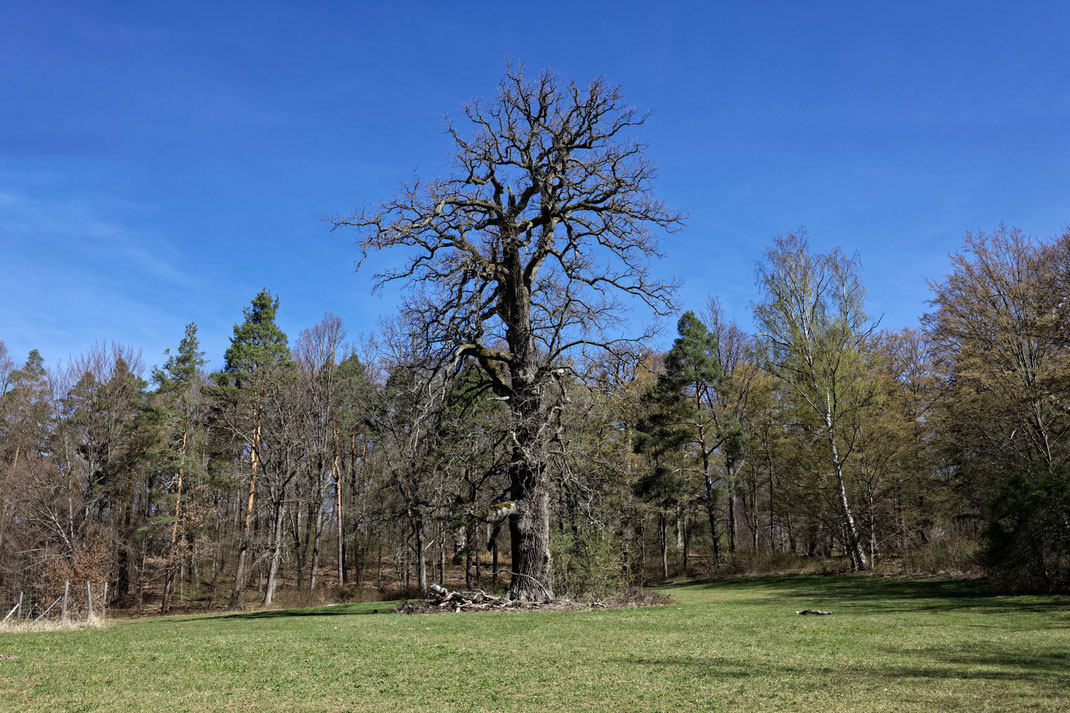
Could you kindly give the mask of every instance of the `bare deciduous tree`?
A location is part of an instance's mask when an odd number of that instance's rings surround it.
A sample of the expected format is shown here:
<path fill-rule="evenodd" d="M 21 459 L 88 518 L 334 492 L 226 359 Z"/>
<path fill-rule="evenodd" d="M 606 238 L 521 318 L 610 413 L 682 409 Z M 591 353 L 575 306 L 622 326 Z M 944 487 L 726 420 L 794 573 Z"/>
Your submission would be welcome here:
<path fill-rule="evenodd" d="M 654 172 L 641 143 L 623 137 L 648 118 L 625 104 L 619 88 L 596 79 L 584 87 L 545 71 L 532 80 L 512 66 L 507 71 L 494 101 L 474 101 L 463 108 L 471 134 L 448 122 L 447 129 L 456 146 L 454 177 L 405 185 L 397 196 L 375 208 L 333 220 L 334 225 L 356 227 L 363 255 L 386 248 L 402 248 L 407 258 L 400 268 L 377 274 L 378 284 L 400 280 L 413 287 L 406 308 L 444 361 L 473 357 L 492 380 L 496 394 L 510 404 L 513 451 L 509 472 L 515 511 L 510 517 L 513 577 L 509 594 L 514 598 L 539 601 L 553 598 L 550 574 L 547 447 L 558 406 L 550 401 L 548 385 L 562 374 L 561 358 L 571 351 L 589 347 L 612 348 L 626 341 L 611 333 L 621 326 L 624 302 L 638 301 L 660 314 L 669 309 L 673 287 L 650 274 L 651 260 L 660 254 L 655 230 L 673 229 L 681 218 L 650 195 Z"/>
<path fill-rule="evenodd" d="M 322 320 L 312 327 L 302 330 L 294 349 L 294 359 L 301 369 L 302 387 L 314 412 L 313 433 L 309 434 L 310 447 L 315 453 L 307 484 L 308 506 L 306 545 L 310 544 L 312 550 L 309 565 L 309 592 L 316 591 L 317 571 L 320 558 L 320 543 L 324 528 L 325 494 L 328 476 L 335 486 L 332 506 L 337 535 L 337 570 L 339 583 L 344 582 L 344 567 L 342 521 L 342 488 L 339 458 L 339 427 L 336 412 L 338 404 L 337 383 L 338 366 L 346 334 L 341 318 L 328 312 Z"/>

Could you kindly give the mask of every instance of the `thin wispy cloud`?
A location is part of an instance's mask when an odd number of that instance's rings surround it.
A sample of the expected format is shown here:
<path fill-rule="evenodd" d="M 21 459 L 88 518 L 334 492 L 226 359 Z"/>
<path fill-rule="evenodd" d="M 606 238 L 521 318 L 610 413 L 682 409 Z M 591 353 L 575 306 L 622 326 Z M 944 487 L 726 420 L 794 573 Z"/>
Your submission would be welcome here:
<path fill-rule="evenodd" d="M 203 288 L 206 282 L 184 264 L 189 258 L 168 238 L 139 228 L 136 223 L 148 208 L 109 196 L 71 197 L 55 184 L 48 189 L 0 188 L 0 239 L 6 250 L 0 273 L 5 288 L 0 294 L 0 335 L 16 353 L 37 347 L 53 358 L 66 357 L 102 338 L 153 344 L 166 337 L 157 333 L 183 318 L 178 313 L 189 300 L 181 298 Z"/>
<path fill-rule="evenodd" d="M 184 288 L 193 289 L 203 284 L 203 279 L 179 266 L 183 258 L 181 251 L 165 237 L 132 227 L 102 212 L 114 213 L 117 208 L 130 208 L 130 204 L 107 197 L 98 196 L 94 199 L 38 197 L 16 191 L 0 191 L 0 238 L 26 259 L 40 259 L 45 263 L 63 260 L 81 261 L 86 258 L 114 260 L 132 273 L 144 275 Z"/>

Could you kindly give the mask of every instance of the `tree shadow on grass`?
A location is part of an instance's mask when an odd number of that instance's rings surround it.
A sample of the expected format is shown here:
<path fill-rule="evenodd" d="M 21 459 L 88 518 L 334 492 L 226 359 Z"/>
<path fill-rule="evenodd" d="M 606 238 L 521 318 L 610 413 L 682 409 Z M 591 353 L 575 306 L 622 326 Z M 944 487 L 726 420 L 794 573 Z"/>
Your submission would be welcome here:
<path fill-rule="evenodd" d="M 1057 650 L 1023 652 L 998 649 L 993 647 L 953 653 L 939 648 L 904 651 L 891 649 L 886 652 L 910 661 L 877 667 L 850 665 L 839 667 L 818 664 L 808 665 L 780 665 L 719 657 L 705 658 L 687 655 L 648 657 L 639 655 L 602 658 L 602 663 L 663 669 L 686 668 L 689 675 L 716 679 L 766 677 L 806 680 L 817 682 L 845 678 L 856 681 L 869 677 L 892 680 L 914 679 L 1007 681 L 1032 684 L 1040 688 L 1058 690 L 1064 698 L 1070 696 L 1070 652 Z"/>
<path fill-rule="evenodd" d="M 1070 596 L 1051 595 L 997 596 L 986 591 L 982 581 L 928 578 L 908 579 L 868 576 L 787 575 L 748 577 L 691 584 L 681 586 L 751 593 L 756 589 L 765 591 L 766 596 L 753 599 L 754 603 L 769 603 L 768 595 L 822 604 L 807 608 L 829 609 L 839 606 L 841 610 L 874 613 L 891 613 L 975 610 L 985 613 L 1041 613 L 1056 616 L 1070 623 Z"/>
<path fill-rule="evenodd" d="M 1032 652 L 1027 654 L 1003 651 L 975 652 L 952 654 L 938 650 L 918 651 L 932 661 L 933 665 L 896 666 L 890 667 L 881 673 L 890 677 L 934 678 L 941 679 L 972 679 L 1029 681 L 1056 686 L 1070 692 L 1070 654 L 1063 652 Z"/>
<path fill-rule="evenodd" d="M 159 621 L 168 623 L 181 623 L 201 621 L 224 620 L 238 621 L 243 620 L 262 620 L 307 617 L 355 616 L 393 613 L 401 602 L 395 601 L 385 601 L 383 602 L 366 602 L 355 604 L 344 604 L 303 608 L 270 610 L 247 612 L 227 612 L 209 615 L 169 617 Z"/>
<path fill-rule="evenodd" d="M 726 590 L 765 588 L 784 590 L 818 591 L 831 596 L 878 598 L 933 597 L 948 598 L 975 598 L 988 596 L 981 581 L 930 578 L 908 579 L 860 575 L 802 575 L 753 576 L 702 582 L 679 586 L 693 586 Z"/>
<path fill-rule="evenodd" d="M 1030 650 L 1006 649 L 994 643 L 980 644 L 974 642 L 968 651 L 950 651 L 937 647 L 909 651 L 893 650 L 888 651 L 898 657 L 909 658 L 911 662 L 883 667 L 876 671 L 859 671 L 859 675 L 877 675 L 889 679 L 1006 681 L 1021 685 L 1019 693 L 1026 694 L 1029 686 L 1035 691 L 1045 691 L 1047 699 L 1054 693 L 1057 699 L 1070 701 L 1070 652 L 1063 649 Z"/>

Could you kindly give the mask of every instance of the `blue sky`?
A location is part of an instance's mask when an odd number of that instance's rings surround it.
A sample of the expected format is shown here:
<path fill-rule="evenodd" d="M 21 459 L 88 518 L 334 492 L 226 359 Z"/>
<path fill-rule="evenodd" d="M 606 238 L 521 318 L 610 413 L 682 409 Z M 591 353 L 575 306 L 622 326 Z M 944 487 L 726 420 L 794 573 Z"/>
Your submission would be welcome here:
<path fill-rule="evenodd" d="M 470 97 L 492 95 L 508 59 L 583 79 L 599 75 L 623 84 L 629 102 L 656 112 L 641 134 L 659 168 L 658 195 L 690 216 L 686 229 L 668 240 L 660 274 L 682 280 L 681 302 L 695 308 L 716 294 L 733 317 L 749 327 L 755 261 L 772 235 L 805 226 L 819 251 L 835 246 L 860 253 L 872 311 L 893 328 L 914 325 L 926 307 L 928 278 L 940 278 L 965 231 L 1011 224 L 1045 238 L 1070 224 L 1070 3 L 1046 3 L 590 3 L 44 3 L 7 0 L 0 9 L 0 337 L 19 361 L 35 346 L 54 364 L 103 340 L 141 347 L 146 363 L 157 363 L 194 320 L 209 358 L 217 365 L 243 307 L 265 285 L 281 296 L 280 322 L 292 337 L 330 311 L 343 317 L 351 335 L 375 331 L 379 315 L 393 312 L 396 294 L 372 294 L 368 271 L 354 274 L 352 237 L 329 233 L 323 219 L 390 196 L 401 178 L 442 174 L 449 149 L 441 121 Z"/>

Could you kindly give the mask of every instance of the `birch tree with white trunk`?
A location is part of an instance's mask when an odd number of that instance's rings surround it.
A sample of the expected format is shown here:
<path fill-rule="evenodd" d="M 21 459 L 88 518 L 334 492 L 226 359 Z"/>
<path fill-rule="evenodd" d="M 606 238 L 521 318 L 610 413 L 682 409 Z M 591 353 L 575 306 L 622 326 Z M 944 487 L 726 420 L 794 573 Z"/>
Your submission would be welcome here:
<path fill-rule="evenodd" d="M 877 326 L 864 312 L 865 290 L 859 278 L 860 262 L 857 257 L 848 258 L 838 249 L 823 255 L 811 253 L 805 233 L 776 236 L 757 268 L 757 281 L 763 300 L 753 308 L 764 349 L 765 369 L 785 383 L 817 418 L 818 428 L 833 477 L 834 494 L 839 506 L 846 548 L 855 569 L 864 570 L 870 566 L 860 544 L 857 524 L 849 502 L 844 467 L 853 452 L 858 433 L 859 419 L 874 399 L 875 387 L 864 371 L 869 339 Z"/>

